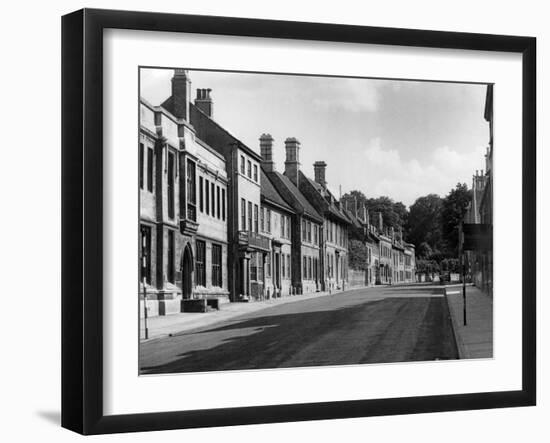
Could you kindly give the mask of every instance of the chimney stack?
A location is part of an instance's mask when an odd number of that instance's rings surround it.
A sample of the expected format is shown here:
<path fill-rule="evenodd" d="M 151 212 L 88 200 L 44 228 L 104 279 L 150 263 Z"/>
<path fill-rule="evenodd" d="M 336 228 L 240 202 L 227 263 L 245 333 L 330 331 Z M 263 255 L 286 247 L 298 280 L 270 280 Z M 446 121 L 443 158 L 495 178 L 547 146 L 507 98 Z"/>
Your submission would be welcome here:
<path fill-rule="evenodd" d="M 270 134 L 263 133 L 259 139 L 260 141 L 260 150 L 262 159 L 261 164 L 266 172 L 271 172 L 275 171 L 275 164 L 273 158 L 273 142 L 274 140 Z"/>
<path fill-rule="evenodd" d="M 326 188 L 326 168 L 327 164 L 323 161 L 316 161 L 313 166 L 314 166 L 314 176 L 315 182 L 319 184 L 324 188 Z"/>
<path fill-rule="evenodd" d="M 369 212 L 366 206 L 367 205 L 363 205 L 363 214 L 365 223 L 368 227 L 370 225 L 370 221 Z"/>
<path fill-rule="evenodd" d="M 298 187 L 298 183 L 299 171 L 300 167 L 299 158 L 300 143 L 295 137 L 290 137 L 285 140 L 286 157 L 285 166 L 285 170 L 284 175 L 288 177 L 292 181 L 294 185 Z"/>
<path fill-rule="evenodd" d="M 182 69 L 175 69 L 174 75 L 172 79 L 172 92 L 173 114 L 178 118 L 189 120 L 189 102 L 190 84 L 191 84 L 186 70 Z"/>
<path fill-rule="evenodd" d="M 197 89 L 196 91 L 197 95 L 196 96 L 195 103 L 196 107 L 200 109 L 204 113 L 210 117 L 214 116 L 213 115 L 213 102 L 211 96 L 211 91 L 213 91 L 210 88 L 206 89 Z"/>
<path fill-rule="evenodd" d="M 378 227 L 380 232 L 382 233 L 384 232 L 383 225 L 383 220 L 382 213 L 380 212 L 378 212 Z"/>

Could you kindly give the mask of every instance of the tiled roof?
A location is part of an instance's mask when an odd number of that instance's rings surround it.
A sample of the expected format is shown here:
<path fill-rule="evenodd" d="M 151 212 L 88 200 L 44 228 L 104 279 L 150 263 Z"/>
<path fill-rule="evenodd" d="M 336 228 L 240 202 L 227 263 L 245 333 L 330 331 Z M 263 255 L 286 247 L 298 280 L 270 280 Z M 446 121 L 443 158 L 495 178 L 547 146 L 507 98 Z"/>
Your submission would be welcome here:
<path fill-rule="evenodd" d="M 363 226 L 362 222 L 350 211 L 344 208 L 343 207 L 342 211 L 347 217 L 351 222 L 354 227 L 358 228 L 362 228 Z"/>
<path fill-rule="evenodd" d="M 303 211 L 306 216 L 321 223 L 323 222 L 323 218 L 315 209 L 287 176 L 276 171 L 266 173 L 267 176 L 272 179 L 273 184 L 279 189 L 280 187 L 287 191 L 292 197 L 293 201 L 289 201 L 288 197 L 286 197 L 285 192 L 281 192 L 287 203 L 294 207 L 295 210 L 299 212 Z"/>
<path fill-rule="evenodd" d="M 273 203 L 291 212 L 295 212 L 293 210 L 287 203 L 275 188 L 266 174 L 262 167 L 260 177 L 261 189 L 261 194 L 262 198 L 269 202 Z"/>
<path fill-rule="evenodd" d="M 349 217 L 340 209 L 334 204 L 333 200 L 336 200 L 332 193 L 328 190 L 324 188 L 318 183 L 306 176 L 300 170 L 300 178 L 306 179 L 323 198 L 326 202 L 328 206 L 327 210 L 329 214 L 337 218 L 346 223 L 352 223 Z M 325 197 L 326 194 L 328 194 L 332 197 L 330 203 Z"/>

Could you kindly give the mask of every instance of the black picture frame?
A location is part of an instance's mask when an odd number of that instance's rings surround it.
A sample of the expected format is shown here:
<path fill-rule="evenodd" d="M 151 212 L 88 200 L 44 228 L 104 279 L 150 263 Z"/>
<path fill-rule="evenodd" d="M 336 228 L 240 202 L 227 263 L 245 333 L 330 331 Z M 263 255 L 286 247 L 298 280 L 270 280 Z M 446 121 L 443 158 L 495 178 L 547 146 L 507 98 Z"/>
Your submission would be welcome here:
<path fill-rule="evenodd" d="M 536 38 L 526 37 L 371 27 L 173 14 L 84 9 L 62 17 L 62 347 L 62 426 L 83 434 L 96 434 L 312 420 L 536 405 Z M 523 196 L 522 219 L 522 389 L 515 391 L 492 392 L 298 404 L 286 404 L 216 409 L 106 416 L 103 411 L 103 345 L 102 341 L 103 227 L 103 152 L 102 148 L 103 120 L 103 31 L 108 28 L 307 40 L 361 43 L 431 48 L 445 48 L 518 53 L 522 55 L 522 122 Z"/>

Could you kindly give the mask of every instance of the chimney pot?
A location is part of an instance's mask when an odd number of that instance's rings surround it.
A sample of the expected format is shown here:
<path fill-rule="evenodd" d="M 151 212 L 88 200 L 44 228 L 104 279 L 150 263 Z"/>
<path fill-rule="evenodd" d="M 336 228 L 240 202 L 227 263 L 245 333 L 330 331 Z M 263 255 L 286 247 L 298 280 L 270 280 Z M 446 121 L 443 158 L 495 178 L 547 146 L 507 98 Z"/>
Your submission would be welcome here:
<path fill-rule="evenodd" d="M 313 166 L 314 166 L 314 176 L 315 182 L 319 184 L 325 189 L 327 184 L 326 179 L 326 168 L 327 164 L 323 161 L 316 161 Z"/>
<path fill-rule="evenodd" d="M 272 154 L 273 147 L 273 142 L 274 140 L 270 134 L 263 133 L 259 139 L 260 141 L 260 149 L 262 160 L 261 164 L 266 172 L 271 172 L 275 171 L 275 164 L 273 160 L 273 152 Z"/>
<path fill-rule="evenodd" d="M 285 170 L 284 174 L 298 187 L 298 181 L 300 166 L 299 157 L 300 143 L 295 137 L 290 137 L 285 140 L 286 159 L 285 164 Z"/>
<path fill-rule="evenodd" d="M 209 89 L 200 88 L 196 90 L 197 92 L 195 102 L 195 106 L 201 110 L 204 113 L 210 117 L 214 116 L 213 115 L 213 101 L 210 93 L 211 93 L 212 89 L 208 88 Z"/>
<path fill-rule="evenodd" d="M 178 118 L 188 120 L 189 114 L 190 87 L 190 81 L 187 74 L 187 71 L 183 69 L 175 69 L 172 79 L 172 96 L 173 114 Z"/>

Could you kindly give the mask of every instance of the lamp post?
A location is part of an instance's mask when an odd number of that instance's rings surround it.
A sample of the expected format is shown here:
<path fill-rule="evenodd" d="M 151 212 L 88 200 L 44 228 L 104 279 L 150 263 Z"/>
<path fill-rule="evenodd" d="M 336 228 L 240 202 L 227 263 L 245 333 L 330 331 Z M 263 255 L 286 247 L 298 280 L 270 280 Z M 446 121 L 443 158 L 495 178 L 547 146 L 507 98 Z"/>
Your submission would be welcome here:
<path fill-rule="evenodd" d="M 145 339 L 148 339 L 148 326 L 147 297 L 146 280 L 147 260 L 146 245 L 147 239 L 145 235 L 142 235 L 142 249 L 141 268 L 142 282 L 143 286 L 144 308 L 144 331 Z"/>

